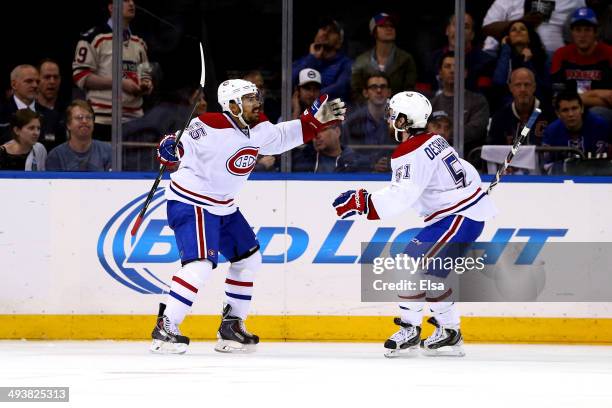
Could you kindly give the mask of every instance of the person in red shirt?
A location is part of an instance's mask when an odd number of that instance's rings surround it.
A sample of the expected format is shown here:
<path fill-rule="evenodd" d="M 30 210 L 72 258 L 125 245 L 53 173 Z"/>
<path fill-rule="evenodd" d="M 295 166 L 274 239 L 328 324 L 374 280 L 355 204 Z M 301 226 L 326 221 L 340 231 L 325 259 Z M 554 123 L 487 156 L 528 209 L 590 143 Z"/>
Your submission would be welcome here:
<path fill-rule="evenodd" d="M 580 95 L 584 106 L 589 108 L 600 116 L 605 117 L 608 122 L 612 121 L 612 47 L 602 42 L 598 41 L 597 36 L 598 21 L 593 10 L 586 7 L 576 9 L 572 16 L 570 24 L 572 39 L 572 44 L 568 45 L 557 50 L 554 54 L 551 69 L 554 85 L 557 90 L 574 88 Z"/>

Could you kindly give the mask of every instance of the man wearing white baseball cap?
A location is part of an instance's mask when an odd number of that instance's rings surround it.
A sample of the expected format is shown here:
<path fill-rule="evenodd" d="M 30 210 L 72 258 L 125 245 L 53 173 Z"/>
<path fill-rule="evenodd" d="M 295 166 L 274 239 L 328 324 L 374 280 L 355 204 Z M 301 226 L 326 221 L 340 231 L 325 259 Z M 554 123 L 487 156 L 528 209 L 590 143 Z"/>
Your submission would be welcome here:
<path fill-rule="evenodd" d="M 321 88 L 321 74 L 317 70 L 310 68 L 304 68 L 299 72 L 298 79 L 298 84 L 292 98 L 292 118 L 298 118 L 301 113 L 307 108 L 313 104 L 315 100 L 319 97 Z"/>

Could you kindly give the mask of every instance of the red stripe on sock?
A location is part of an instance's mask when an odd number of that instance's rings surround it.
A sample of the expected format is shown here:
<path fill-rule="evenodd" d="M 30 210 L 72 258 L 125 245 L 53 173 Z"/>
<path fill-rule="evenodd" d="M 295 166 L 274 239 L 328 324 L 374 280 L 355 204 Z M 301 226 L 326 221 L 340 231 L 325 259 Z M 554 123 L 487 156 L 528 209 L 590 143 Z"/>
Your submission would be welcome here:
<path fill-rule="evenodd" d="M 243 282 L 234 280 L 227 278 L 226 277 L 225 283 L 237 286 L 250 287 L 254 286 L 253 285 L 253 282 Z"/>
<path fill-rule="evenodd" d="M 206 258 L 205 237 L 204 221 L 202 212 L 199 207 L 195 207 L 196 215 L 196 225 L 199 243 L 199 258 Z"/>
<path fill-rule="evenodd" d="M 179 277 L 175 276 L 173 276 L 172 279 L 172 281 L 176 282 L 193 292 L 196 293 L 198 292 L 198 289 L 192 285 L 185 281 Z"/>

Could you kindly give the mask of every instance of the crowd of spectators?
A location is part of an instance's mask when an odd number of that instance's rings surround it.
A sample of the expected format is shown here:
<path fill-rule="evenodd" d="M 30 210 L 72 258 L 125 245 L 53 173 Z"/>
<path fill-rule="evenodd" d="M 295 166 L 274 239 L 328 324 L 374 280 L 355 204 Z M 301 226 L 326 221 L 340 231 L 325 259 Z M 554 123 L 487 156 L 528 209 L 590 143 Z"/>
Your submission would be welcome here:
<path fill-rule="evenodd" d="M 611 151 L 612 121 L 612 5 L 604 0 L 559 0 L 553 2 L 521 0 L 493 0 L 480 27 L 469 13 L 464 16 L 465 34 L 464 154 L 468 159 L 484 145 L 511 145 L 536 107 L 542 111 L 526 143 L 537 146 L 565 147 L 580 151 L 583 158 L 606 159 Z M 297 57 L 292 65 L 292 92 L 290 117 L 280 117 L 280 103 L 267 88 L 265 74 L 260 70 L 245 71 L 241 77 L 255 83 L 262 97 L 264 113 L 272 122 L 295 119 L 322 94 L 345 100 L 349 107 L 345 122 L 322 132 L 309 144 L 296 149 L 291 155 L 292 171 L 311 172 L 388 172 L 393 143 L 384 118 L 387 100 L 399 91 L 416 90 L 429 97 L 433 108 L 427 130 L 440 134 L 453 144 L 456 17 L 451 15 L 439 32 L 447 37 L 447 43 L 419 60 L 406 50 L 409 46 L 398 41 L 398 33 L 411 17 L 381 12 L 363 20 L 363 29 L 369 32 L 372 44 L 364 52 L 349 53 L 342 22 L 330 17 L 322 18 L 314 31 L 307 54 Z M 75 47 L 71 78 L 79 99 L 63 100 L 58 93 L 63 79 L 58 62 L 45 58 L 36 66 L 25 64 L 15 66 L 10 75 L 11 90 L 6 101 L 0 102 L 0 169 L 94 171 L 110 171 L 112 60 L 112 1 L 108 1 L 108 22 L 82 34 Z M 205 96 L 194 85 L 157 95 L 155 104 L 147 106 L 147 99 L 158 90 L 155 64 L 149 62 L 146 42 L 131 31 L 130 24 L 137 14 L 134 0 L 124 0 L 123 5 L 123 139 L 127 146 L 152 145 L 163 135 L 181 128 L 190 108 L 200 98 L 195 114 L 206 112 L 208 108 Z M 124 170 L 151 170 L 156 167 L 149 150 L 137 155 L 127 148 L 123 161 Z M 280 171 L 281 156 L 260 156 L 254 171 Z M 559 172 L 559 164 L 568 156 L 547 152 L 543 161 L 548 172 Z M 473 160 L 483 170 L 481 160 Z"/>

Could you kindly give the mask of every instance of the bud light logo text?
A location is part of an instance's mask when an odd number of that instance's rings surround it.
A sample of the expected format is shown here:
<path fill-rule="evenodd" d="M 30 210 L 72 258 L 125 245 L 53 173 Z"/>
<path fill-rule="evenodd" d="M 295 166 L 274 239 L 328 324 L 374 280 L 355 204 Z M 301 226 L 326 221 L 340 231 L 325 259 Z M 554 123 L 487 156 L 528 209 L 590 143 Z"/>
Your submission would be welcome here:
<path fill-rule="evenodd" d="M 168 291 L 172 275 L 180 266 L 180 258 L 173 233 L 168 225 L 166 215 L 166 201 L 161 187 L 155 194 L 137 235 L 133 238 L 129 232 L 147 194 L 141 195 L 128 203 L 110 218 L 101 232 L 98 240 L 97 253 L 99 261 L 108 275 L 126 287 L 143 294 L 162 294 Z M 297 226 L 260 226 L 255 228 L 264 264 L 283 264 L 297 261 L 311 265 L 350 264 L 370 263 L 383 252 L 384 243 L 391 243 L 390 255 L 402 253 L 407 244 L 420 232 L 420 228 L 399 229 L 382 225 L 365 234 L 354 231 L 355 220 L 336 220 L 326 225 L 311 226 L 306 219 Z M 486 258 L 485 264 L 498 264 L 510 242 L 521 241 L 526 243 L 511 261 L 516 265 L 532 265 L 546 242 L 566 236 L 568 229 L 529 228 L 498 228 L 488 242 L 478 242 L 471 244 L 473 249 L 483 251 L 482 255 Z M 286 248 L 273 244 L 286 239 L 289 243 Z M 219 254 L 219 264 L 226 263 L 226 258 Z M 359 251 L 361 241 L 369 243 Z"/>

